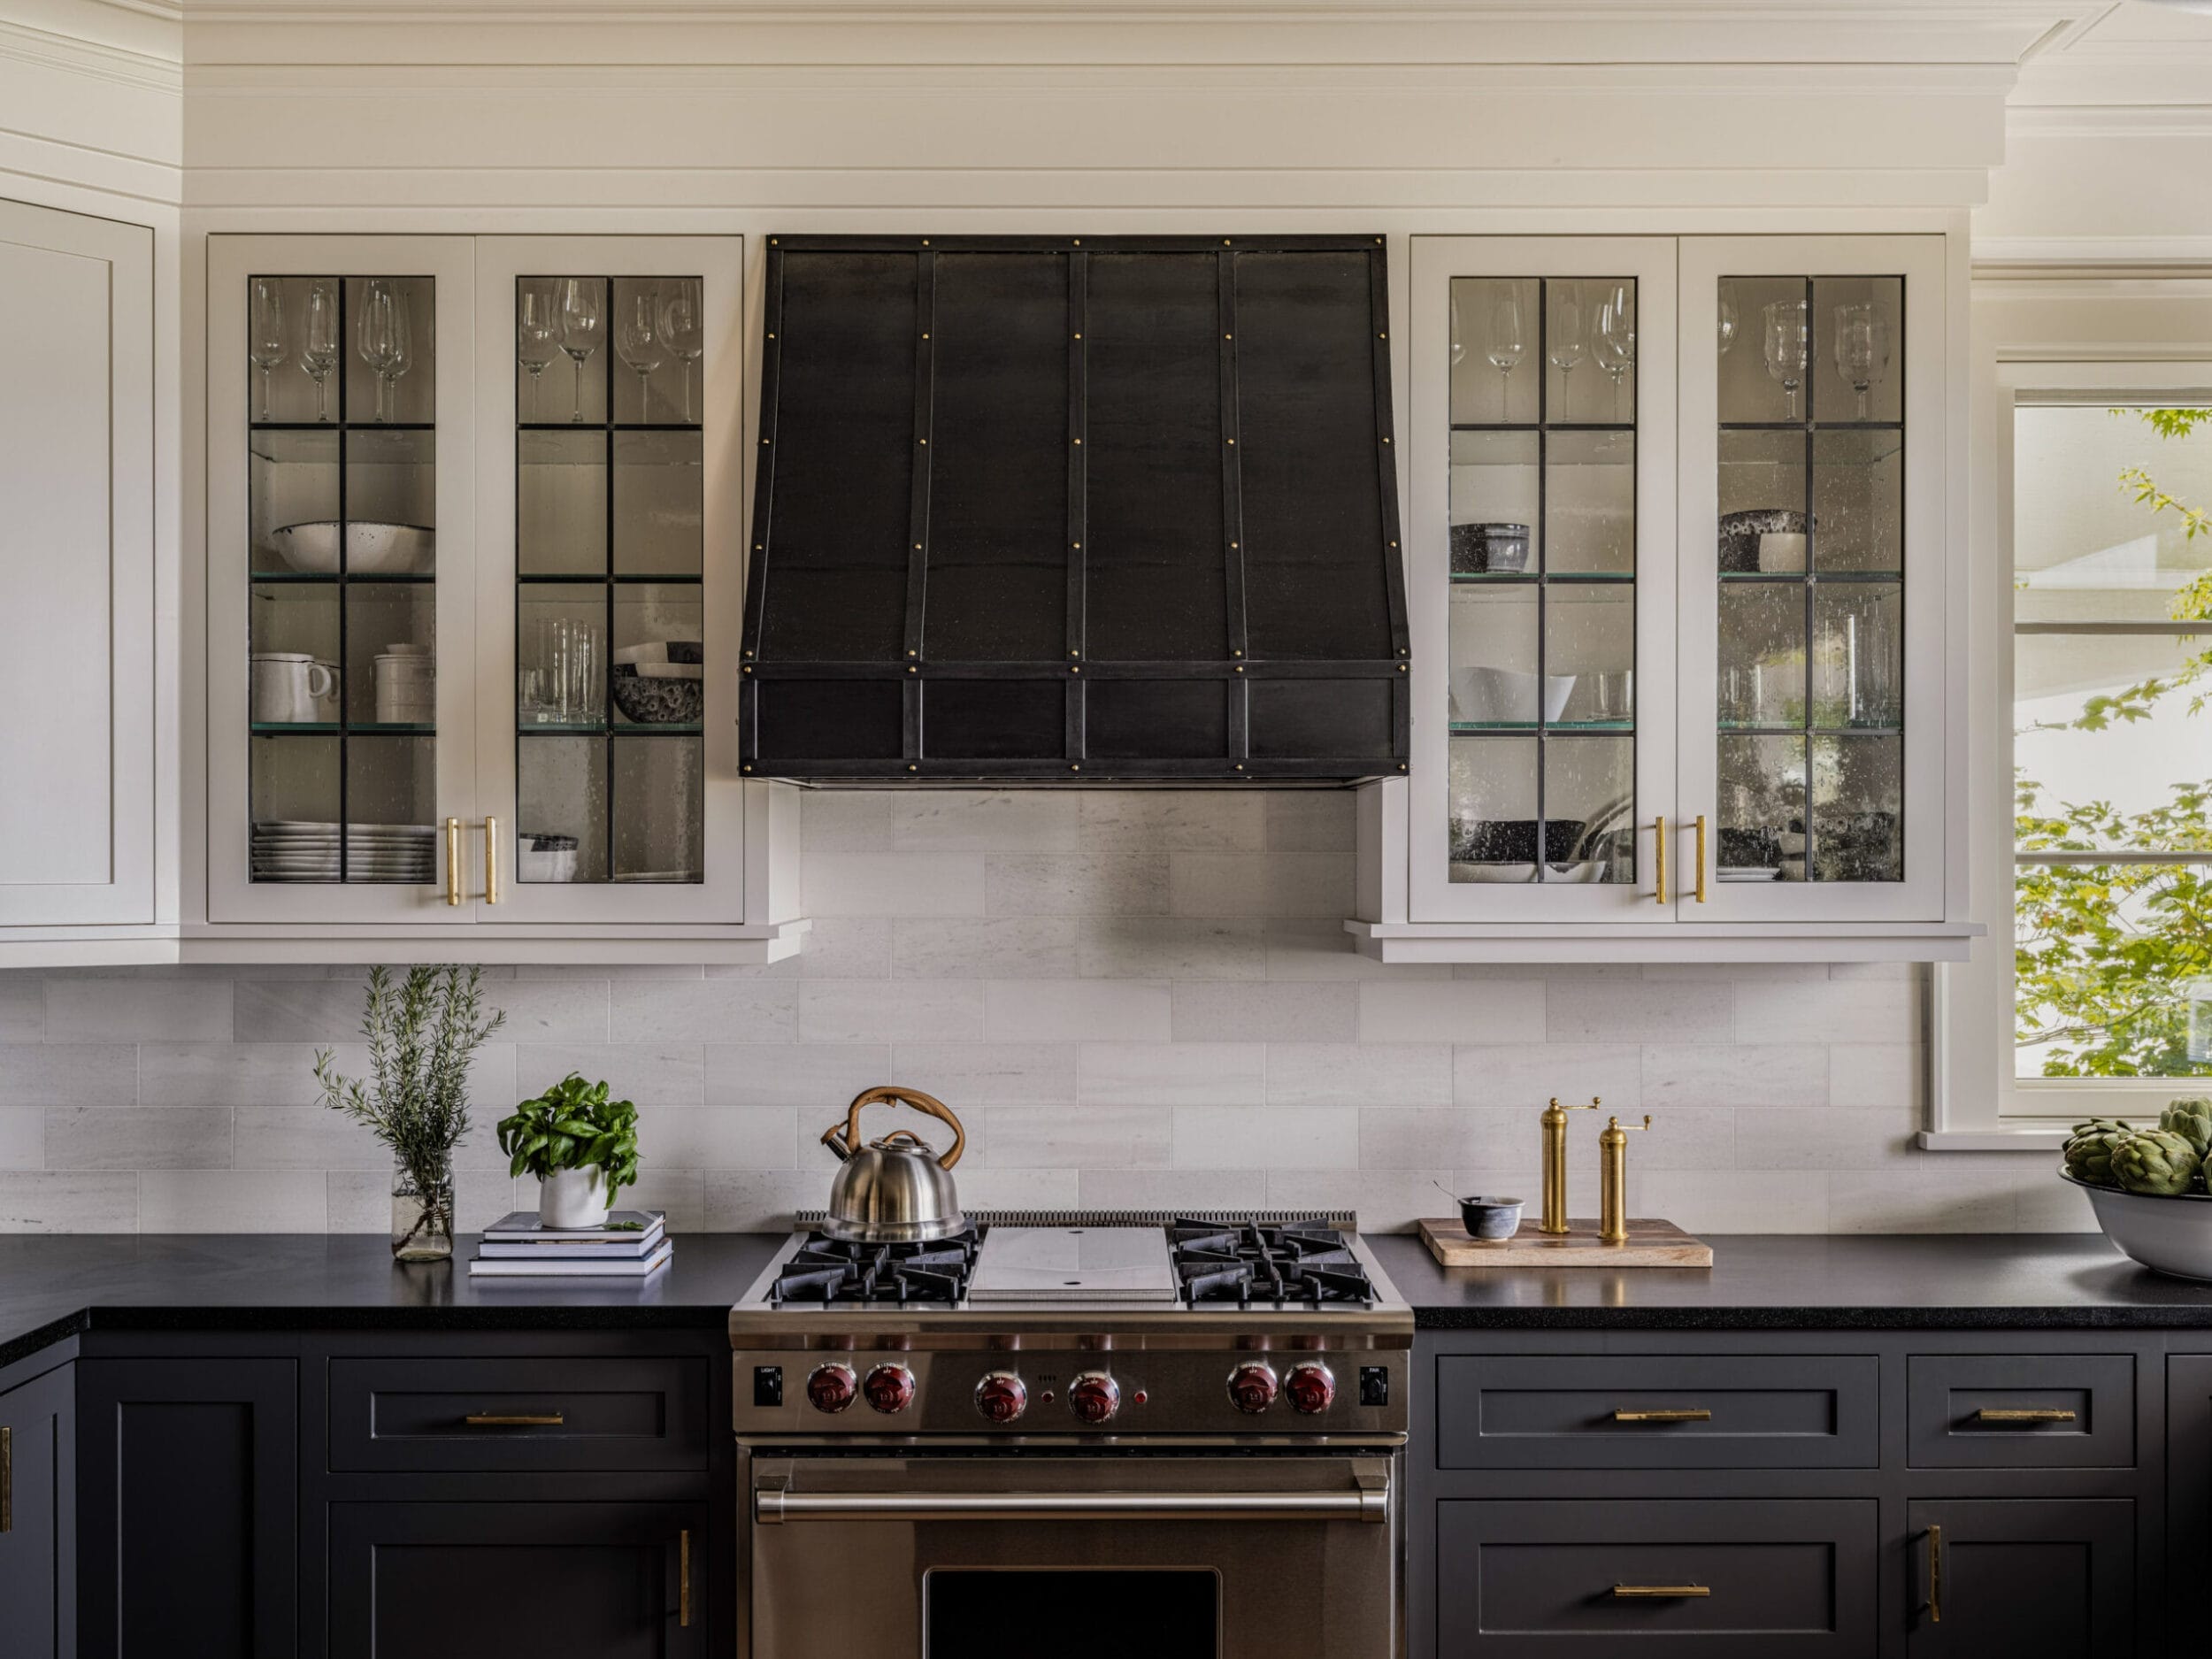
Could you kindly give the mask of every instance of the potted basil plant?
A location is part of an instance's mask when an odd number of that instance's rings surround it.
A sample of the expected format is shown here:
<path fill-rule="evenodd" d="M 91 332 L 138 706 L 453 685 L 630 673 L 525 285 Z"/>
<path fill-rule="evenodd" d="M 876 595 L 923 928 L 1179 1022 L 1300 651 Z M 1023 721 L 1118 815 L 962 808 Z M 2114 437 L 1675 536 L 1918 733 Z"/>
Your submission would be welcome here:
<path fill-rule="evenodd" d="M 602 1226 L 617 1193 L 638 1179 L 637 1108 L 628 1100 L 611 1100 L 607 1082 L 588 1083 L 573 1072 L 540 1095 L 524 1102 L 496 1126 L 500 1148 L 511 1156 L 511 1177 L 530 1174 L 541 1181 L 540 1217 L 545 1226 L 565 1230 Z"/>

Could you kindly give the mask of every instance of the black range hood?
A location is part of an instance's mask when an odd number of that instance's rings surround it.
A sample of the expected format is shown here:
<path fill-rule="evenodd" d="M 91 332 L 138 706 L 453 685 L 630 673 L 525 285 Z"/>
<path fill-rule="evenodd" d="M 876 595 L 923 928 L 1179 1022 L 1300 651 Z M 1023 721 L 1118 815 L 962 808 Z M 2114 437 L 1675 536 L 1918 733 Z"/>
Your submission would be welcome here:
<path fill-rule="evenodd" d="M 1385 250 L 1382 237 L 776 237 L 767 249 L 757 481 L 741 664 L 741 764 L 750 775 L 823 781 L 1182 782 L 1346 780 L 1403 772 L 1408 751 L 1408 647 L 1391 424 Z"/>

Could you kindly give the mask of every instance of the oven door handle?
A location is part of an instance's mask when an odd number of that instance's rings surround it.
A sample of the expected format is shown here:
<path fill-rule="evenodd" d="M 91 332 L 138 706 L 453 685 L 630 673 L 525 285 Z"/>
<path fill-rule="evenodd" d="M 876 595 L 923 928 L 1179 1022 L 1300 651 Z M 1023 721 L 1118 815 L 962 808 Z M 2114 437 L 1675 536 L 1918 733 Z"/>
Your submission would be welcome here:
<path fill-rule="evenodd" d="M 1323 1492 L 1105 1492 L 1088 1494 L 1046 1493 L 802 1492 L 762 1487 L 755 1492 L 755 1517 L 763 1525 L 806 1521 L 1103 1521 L 1140 1519 L 1228 1521 L 1354 1521 L 1381 1524 L 1390 1517 L 1390 1492 L 1386 1484 L 1354 1489 Z"/>

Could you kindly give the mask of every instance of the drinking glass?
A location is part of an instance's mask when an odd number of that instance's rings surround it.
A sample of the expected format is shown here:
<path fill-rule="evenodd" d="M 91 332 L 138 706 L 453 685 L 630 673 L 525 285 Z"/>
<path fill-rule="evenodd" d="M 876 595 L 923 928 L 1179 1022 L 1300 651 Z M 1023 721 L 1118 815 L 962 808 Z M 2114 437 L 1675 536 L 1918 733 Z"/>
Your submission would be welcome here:
<path fill-rule="evenodd" d="M 1718 285 L 1717 329 L 1718 355 L 1725 356 L 1731 349 L 1737 333 L 1739 321 L 1735 287 L 1732 280 L 1722 279 Z"/>
<path fill-rule="evenodd" d="M 1517 286 L 1509 288 L 1492 307 L 1486 358 L 1502 376 L 1501 420 L 1509 419 L 1509 375 L 1525 357 L 1525 344 L 1522 304 Z"/>
<path fill-rule="evenodd" d="M 412 365 L 411 321 L 406 299 L 382 279 L 371 279 L 365 283 L 357 331 L 357 346 L 363 359 L 379 377 L 375 418 L 380 423 L 393 420 L 395 385 Z"/>
<path fill-rule="evenodd" d="M 562 284 L 560 309 L 560 346 L 572 360 L 574 373 L 572 422 L 581 423 L 581 376 L 584 365 L 597 349 L 603 326 L 602 284 L 599 279 L 569 278 Z"/>
<path fill-rule="evenodd" d="M 1890 331 L 1886 308 L 1876 301 L 1839 305 L 1835 310 L 1834 356 L 1839 371 L 1856 394 L 1856 419 L 1868 419 L 1870 387 L 1885 377 L 1890 362 Z"/>
<path fill-rule="evenodd" d="M 311 281 L 305 303 L 304 334 L 301 352 L 301 365 L 317 387 L 317 420 L 329 421 L 327 379 L 336 365 L 341 348 L 339 296 L 334 283 L 320 278 Z"/>
<path fill-rule="evenodd" d="M 632 292 L 616 332 L 616 349 L 625 363 L 637 374 L 640 387 L 640 423 L 649 421 L 649 376 L 665 359 L 666 345 L 659 331 L 657 296 L 649 288 L 641 287 Z"/>
<path fill-rule="evenodd" d="M 1636 337 L 1632 298 L 1627 284 L 1616 285 L 1601 304 L 1592 349 L 1594 358 L 1613 380 L 1615 403 L 1617 406 L 1625 375 L 1634 363 Z"/>
<path fill-rule="evenodd" d="M 1764 359 L 1768 376 L 1783 387 L 1788 400 L 1788 419 L 1799 419 L 1798 395 L 1808 363 L 1809 315 L 1804 299 L 1773 301 L 1764 306 Z"/>
<path fill-rule="evenodd" d="M 684 419 L 687 424 L 695 420 L 691 377 L 693 367 L 703 355 L 703 316 L 702 286 L 698 278 L 682 278 L 670 284 L 664 293 L 661 320 L 663 336 L 670 351 L 684 365 Z"/>
<path fill-rule="evenodd" d="M 1548 303 L 1550 341 L 1548 359 L 1562 376 L 1561 395 L 1563 403 L 1568 375 L 1583 362 L 1587 351 L 1584 311 L 1578 284 L 1563 281 L 1556 284 Z"/>
<path fill-rule="evenodd" d="M 283 299 L 280 280 L 270 278 L 254 278 L 251 287 L 250 314 L 250 358 L 260 373 L 261 406 L 258 419 L 265 421 L 271 419 L 270 403 L 271 370 L 283 363 L 288 355 L 283 311 Z"/>
<path fill-rule="evenodd" d="M 538 389 L 542 371 L 561 353 L 560 329 L 551 290 L 542 284 L 528 283 L 518 288 L 517 316 L 517 354 L 518 363 L 530 375 L 530 404 L 528 419 L 534 423 L 539 418 Z"/>

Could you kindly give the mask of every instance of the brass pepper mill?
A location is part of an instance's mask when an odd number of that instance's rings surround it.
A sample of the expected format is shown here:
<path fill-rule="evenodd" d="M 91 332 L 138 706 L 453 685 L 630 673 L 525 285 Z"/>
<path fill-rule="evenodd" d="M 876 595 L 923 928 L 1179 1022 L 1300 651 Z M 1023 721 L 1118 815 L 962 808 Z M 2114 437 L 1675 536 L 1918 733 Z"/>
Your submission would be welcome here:
<path fill-rule="evenodd" d="M 1601 1102 L 1595 1095 L 1586 1106 L 1563 1107 L 1556 1097 L 1551 1097 L 1548 1110 L 1539 1116 L 1542 1132 L 1542 1211 L 1538 1230 L 1546 1234 L 1564 1235 L 1569 1232 L 1567 1203 L 1566 1154 L 1565 1135 L 1569 1110 L 1598 1110 Z"/>
<path fill-rule="evenodd" d="M 1609 1117 L 1607 1127 L 1600 1133 L 1601 1164 L 1601 1241 L 1609 1244 L 1624 1244 L 1627 1240 L 1625 1150 L 1628 1133 L 1638 1125 L 1622 1125 L 1617 1117 Z M 1652 1117 L 1647 1113 L 1640 1127 L 1647 1132 L 1652 1126 Z"/>

